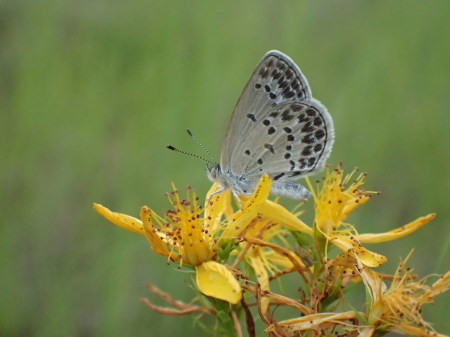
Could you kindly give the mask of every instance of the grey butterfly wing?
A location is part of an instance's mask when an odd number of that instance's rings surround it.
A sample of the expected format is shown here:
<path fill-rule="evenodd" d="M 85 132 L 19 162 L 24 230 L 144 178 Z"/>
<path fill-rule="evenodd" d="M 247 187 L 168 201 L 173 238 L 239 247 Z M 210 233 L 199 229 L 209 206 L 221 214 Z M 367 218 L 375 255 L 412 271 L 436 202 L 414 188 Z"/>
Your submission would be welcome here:
<path fill-rule="evenodd" d="M 262 121 L 256 121 L 253 126 L 248 132 L 247 142 L 239 145 L 237 150 L 243 153 L 245 165 L 243 169 L 245 177 L 250 181 L 255 181 L 262 173 L 266 173 L 273 178 L 274 182 L 279 181 L 291 181 L 306 176 L 322 169 L 331 152 L 334 139 L 334 129 L 332 119 L 325 107 L 312 97 L 309 101 L 294 102 L 285 104 L 276 108 L 265 116 Z"/>
<path fill-rule="evenodd" d="M 306 79 L 297 66 L 289 57 L 278 51 L 269 51 L 261 60 L 255 69 L 244 89 L 234 109 L 222 147 L 221 158 L 221 166 L 223 171 L 231 170 L 238 175 L 245 174 L 245 167 L 247 166 L 249 158 L 246 154 L 242 152 L 242 145 L 249 141 L 250 132 L 254 127 L 256 123 L 261 123 L 267 115 L 270 112 L 285 104 L 300 101 L 308 101 L 312 98 L 310 89 Z"/>

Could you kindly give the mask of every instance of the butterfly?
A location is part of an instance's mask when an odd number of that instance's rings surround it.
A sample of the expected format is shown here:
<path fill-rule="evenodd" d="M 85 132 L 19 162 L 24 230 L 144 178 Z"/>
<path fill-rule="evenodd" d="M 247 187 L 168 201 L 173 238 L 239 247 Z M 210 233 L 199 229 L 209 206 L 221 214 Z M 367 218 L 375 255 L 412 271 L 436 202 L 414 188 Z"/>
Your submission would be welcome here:
<path fill-rule="evenodd" d="M 313 174 L 323 169 L 332 149 L 334 138 L 334 130 L 333 121 L 325 106 L 313 97 L 306 78 L 295 63 L 286 55 L 279 51 L 273 50 L 265 54 L 250 77 L 233 111 L 222 147 L 220 163 L 207 168 L 207 176 L 213 182 L 218 182 L 221 186 L 215 194 L 229 188 L 236 194 L 250 195 L 263 174 L 267 174 L 272 178 L 271 194 L 297 199 L 307 199 L 311 194 L 308 189 L 296 182 L 300 178 Z"/>

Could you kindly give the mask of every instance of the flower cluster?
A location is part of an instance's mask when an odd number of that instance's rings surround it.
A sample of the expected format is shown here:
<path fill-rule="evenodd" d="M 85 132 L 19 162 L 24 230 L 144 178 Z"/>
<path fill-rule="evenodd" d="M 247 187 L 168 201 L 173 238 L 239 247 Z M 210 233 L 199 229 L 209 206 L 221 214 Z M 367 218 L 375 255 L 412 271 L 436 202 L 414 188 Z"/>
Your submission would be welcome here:
<path fill-rule="evenodd" d="M 440 335 L 421 317 L 421 307 L 450 286 L 450 273 L 443 276 L 430 285 L 426 285 L 430 278 L 419 280 L 403 261 L 394 275 L 380 274 L 373 269 L 388 261 L 386 257 L 365 247 L 364 243 L 377 243 L 398 239 L 411 233 L 428 223 L 435 215 L 429 214 L 399 228 L 381 234 L 360 234 L 355 225 L 346 222 L 348 215 L 369 200 L 376 193 L 363 189 L 365 174 L 357 174 L 357 169 L 346 175 L 340 165 L 334 170 L 328 169 L 323 182 L 314 186 L 307 180 L 313 196 L 315 215 L 313 224 L 309 226 L 300 220 L 301 211 L 295 210 L 291 212 L 277 202 L 268 199 L 272 180 L 264 174 L 251 196 L 233 196 L 228 190 L 215 195 L 216 183 L 211 188 L 202 206 L 193 189 L 188 188 L 186 198 L 182 199 L 175 187 L 167 196 L 172 208 L 160 216 L 146 206 L 141 208 L 140 219 L 114 212 L 98 204 L 94 204 L 95 210 L 114 224 L 146 236 L 152 250 L 182 267 L 194 270 L 199 304 L 181 302 L 150 284 L 149 290 L 166 300 L 173 308 L 156 307 L 149 299 L 142 299 L 149 307 L 163 314 L 180 315 L 196 312 L 216 316 L 218 323 L 212 332 L 232 336 L 242 336 L 240 315 L 243 315 L 249 336 L 255 336 L 255 309 L 265 326 L 265 331 L 274 336 L 370 336 L 394 330 L 417 336 Z M 281 279 L 288 274 L 298 275 L 300 287 L 295 298 L 273 291 L 272 281 Z M 348 291 L 359 285 L 365 287 L 367 296 L 365 310 L 344 311 Z M 275 308 L 282 306 L 292 308 L 299 313 L 292 318 L 275 317 Z"/>

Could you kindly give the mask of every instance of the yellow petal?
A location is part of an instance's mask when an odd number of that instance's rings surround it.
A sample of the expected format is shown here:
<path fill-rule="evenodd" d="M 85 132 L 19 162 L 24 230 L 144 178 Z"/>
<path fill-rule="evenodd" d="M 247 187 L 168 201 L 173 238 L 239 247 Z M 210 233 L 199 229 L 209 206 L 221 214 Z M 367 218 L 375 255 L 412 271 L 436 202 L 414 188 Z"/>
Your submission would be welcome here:
<path fill-rule="evenodd" d="M 164 240 L 163 233 L 158 234 L 154 227 L 153 229 L 152 216 L 152 210 L 145 206 L 141 207 L 140 216 L 142 220 L 145 234 L 150 244 L 153 251 L 159 254 L 164 256 L 169 257 L 176 261 L 179 259 L 178 254 L 172 253 L 172 255 L 168 249 Z"/>
<path fill-rule="evenodd" d="M 262 217 L 275 223 L 283 226 L 287 228 L 292 230 L 299 231 L 312 235 L 312 229 L 304 223 L 282 206 L 276 203 L 269 200 L 266 200 L 261 207 L 260 210 Z"/>
<path fill-rule="evenodd" d="M 229 269 L 223 265 L 214 261 L 208 261 L 196 266 L 196 282 L 201 292 L 206 295 L 226 301 L 233 304 L 238 303 L 242 297 L 242 290 L 239 283 Z"/>
<path fill-rule="evenodd" d="M 263 296 L 261 300 L 261 309 L 264 314 L 268 312 L 269 308 L 270 299 L 264 296 L 264 290 L 270 291 L 269 281 L 269 277 L 262 260 L 258 253 L 261 249 L 260 250 L 258 246 L 253 248 L 254 251 L 246 256 L 246 260 L 247 260 L 254 270 L 258 281 L 261 287 L 262 292 L 263 290 Z"/>
<path fill-rule="evenodd" d="M 101 215 L 108 220 L 114 224 L 118 226 L 126 229 L 140 234 L 144 234 L 143 223 L 139 219 L 120 213 L 110 211 L 109 209 L 99 204 L 94 203 L 93 208 Z"/>
<path fill-rule="evenodd" d="M 422 303 L 430 303 L 431 300 L 438 295 L 448 290 L 450 290 L 450 272 L 447 272 L 446 274 L 442 276 L 428 289 L 419 297 L 419 301 Z"/>
<path fill-rule="evenodd" d="M 357 199 L 351 200 L 354 202 L 347 202 L 345 206 L 343 207 L 341 217 L 341 221 L 344 221 L 348 216 L 351 213 L 357 208 L 365 203 L 370 200 L 371 196 L 372 195 L 359 195 Z"/>
<path fill-rule="evenodd" d="M 386 286 L 381 278 L 379 274 L 369 268 L 363 268 L 359 268 L 359 272 L 362 279 L 365 285 L 369 295 L 372 303 L 379 303 L 383 292 L 386 290 Z M 374 307 L 377 305 L 373 305 L 369 314 L 368 320 L 370 324 L 374 319 L 377 320 L 381 315 L 383 312 Z"/>
<path fill-rule="evenodd" d="M 231 205 L 231 199 L 229 190 L 223 191 L 221 193 L 215 194 L 212 198 L 211 196 L 219 187 L 219 183 L 214 183 L 208 192 L 206 198 L 204 210 L 204 216 L 206 223 L 205 227 L 209 228 L 214 232 L 218 230 L 221 223 L 222 216 L 224 215 L 230 218 L 233 213 Z"/>
<path fill-rule="evenodd" d="M 387 258 L 384 256 L 366 249 L 362 246 L 354 239 L 345 236 L 339 235 L 328 236 L 331 243 L 332 243 L 342 251 L 345 252 L 353 252 L 359 259 L 363 264 L 369 267 L 377 267 L 386 262 Z"/>
<path fill-rule="evenodd" d="M 267 174 L 264 174 L 261 178 L 253 193 L 251 197 L 241 196 L 240 195 L 240 199 L 244 205 L 243 209 L 235 213 L 231 221 L 227 227 L 224 231 L 222 237 L 225 238 L 233 238 L 239 235 L 259 213 L 261 206 L 268 197 L 270 192 L 271 184 L 271 180 Z"/>
<path fill-rule="evenodd" d="M 421 217 L 410 223 L 406 225 L 401 227 L 385 233 L 373 234 L 365 234 L 355 235 L 356 239 L 363 243 L 377 243 L 394 240 L 400 238 L 409 234 L 417 230 L 425 225 L 430 221 L 435 218 L 436 214 L 434 213 Z"/>

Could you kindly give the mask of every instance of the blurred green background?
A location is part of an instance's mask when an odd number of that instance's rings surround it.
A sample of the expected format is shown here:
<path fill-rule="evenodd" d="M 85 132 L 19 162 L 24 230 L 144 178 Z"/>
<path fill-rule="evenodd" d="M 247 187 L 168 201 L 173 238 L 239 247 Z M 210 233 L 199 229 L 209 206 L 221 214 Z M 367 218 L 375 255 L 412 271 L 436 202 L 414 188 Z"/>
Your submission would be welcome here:
<path fill-rule="evenodd" d="M 164 317 L 148 309 L 137 299 L 149 295 L 144 284 L 149 281 L 167 291 L 175 291 L 179 299 L 190 300 L 187 275 L 174 272 L 175 266 L 166 266 L 165 259 L 152 253 L 144 237 L 115 227 L 97 215 L 90 206 L 97 201 L 115 210 L 138 216 L 139 206 L 146 204 L 159 211 L 169 208 L 163 196 L 172 180 L 181 188 L 192 184 L 202 197 L 210 185 L 204 173 L 204 163 L 164 149 L 169 143 L 191 152 L 202 152 L 184 131 L 188 127 L 219 158 L 221 142 L 234 105 L 251 72 L 264 53 L 275 48 L 285 52 L 303 69 L 316 97 L 327 106 L 335 121 L 336 140 L 330 163 L 342 160 L 347 168 L 358 166 L 369 173 L 366 188 L 383 192 L 351 216 L 350 220 L 362 232 L 378 232 L 392 229 L 433 211 L 439 216 L 422 230 L 398 241 L 371 247 L 391 260 L 382 270 L 391 273 L 400 256 L 405 257 L 412 247 L 417 248 L 410 262 L 420 274 L 448 271 L 450 176 L 449 50 L 450 1 L 256 1 L 137 1 L 1 0 L 0 5 L 0 197 L 0 336 L 144 336 L 205 335 L 198 327 L 192 327 L 191 317 Z M 425 315 L 442 332 L 449 332 L 448 297 L 439 297 L 435 305 L 426 307 Z"/>

